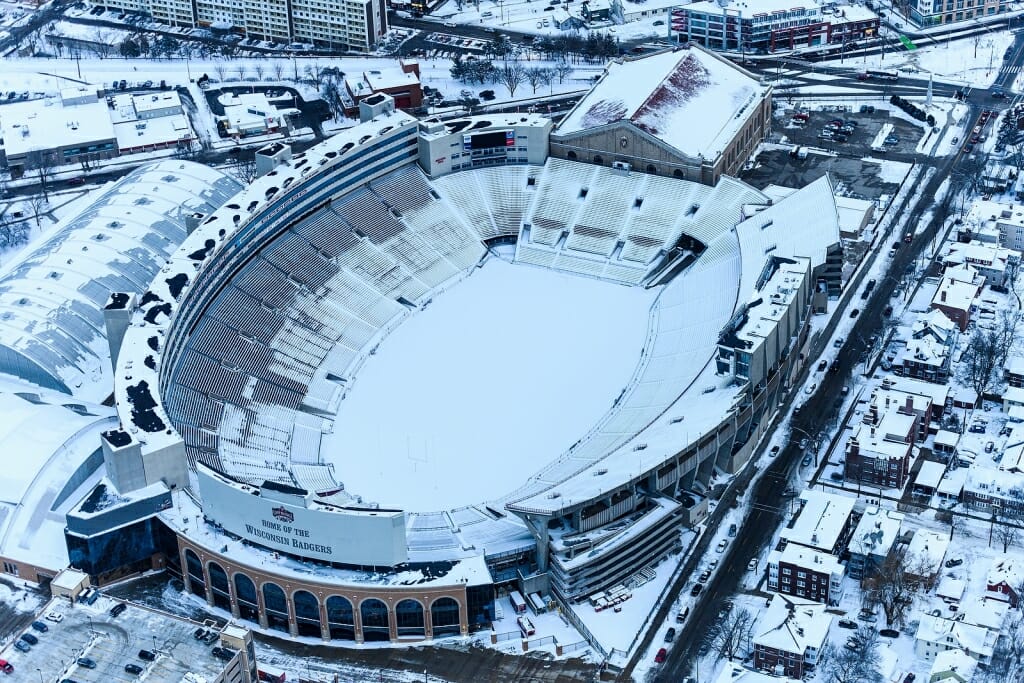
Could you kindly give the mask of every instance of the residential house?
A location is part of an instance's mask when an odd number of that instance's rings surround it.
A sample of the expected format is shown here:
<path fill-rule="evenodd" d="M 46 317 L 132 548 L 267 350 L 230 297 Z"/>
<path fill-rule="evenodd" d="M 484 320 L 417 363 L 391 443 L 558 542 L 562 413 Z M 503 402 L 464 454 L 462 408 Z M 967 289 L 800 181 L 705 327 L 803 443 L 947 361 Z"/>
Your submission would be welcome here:
<path fill-rule="evenodd" d="M 951 405 L 951 390 L 949 386 L 925 381 L 908 377 L 890 376 L 883 379 L 880 387 L 888 388 L 929 397 L 931 399 L 932 421 L 939 420 L 944 416 L 947 405 Z"/>
<path fill-rule="evenodd" d="M 853 528 L 853 509 L 855 502 L 854 498 L 807 489 L 800 494 L 800 509 L 780 535 L 779 551 L 783 549 L 789 544 L 793 543 L 837 556 L 845 549 Z"/>
<path fill-rule="evenodd" d="M 768 589 L 784 594 L 830 605 L 837 605 L 842 596 L 845 569 L 837 557 L 806 547 L 791 542 L 783 550 L 770 553 L 768 559 Z"/>
<path fill-rule="evenodd" d="M 986 663 L 990 661 L 999 633 L 988 628 L 929 614 L 922 614 L 916 635 L 915 652 L 923 660 L 931 662 L 942 652 L 960 649 L 980 663 Z"/>
<path fill-rule="evenodd" d="M 908 479 L 914 450 L 913 441 L 917 432 L 916 417 L 891 409 L 882 414 L 876 424 L 862 424 L 855 427 L 846 444 L 844 472 L 846 480 L 886 488 L 902 489 Z"/>
<path fill-rule="evenodd" d="M 988 244 L 973 240 L 968 243 L 954 242 L 949 245 L 942 257 L 942 261 L 947 267 L 951 266 L 970 265 L 983 279 L 982 285 L 999 288 L 1005 286 L 1011 272 L 1019 266 L 1020 258 L 1020 253 L 1001 246 Z"/>
<path fill-rule="evenodd" d="M 956 325 L 939 310 L 936 309 L 914 323 L 911 337 L 894 368 L 897 373 L 907 377 L 944 384 L 948 381 L 953 348 L 956 340 L 957 332 Z"/>
<path fill-rule="evenodd" d="M 970 271 L 959 269 L 947 276 L 945 272 L 931 303 L 932 308 L 942 311 L 948 318 L 956 324 L 961 332 L 966 331 L 969 322 L 977 300 L 981 292 L 982 284 L 971 281 L 965 281 L 965 273 Z"/>
<path fill-rule="evenodd" d="M 1017 558 L 1004 556 L 994 558 L 986 580 L 986 587 L 991 597 L 1000 600 L 1004 600 L 1012 607 L 1016 608 L 1019 602 L 1022 583 L 1024 576 L 1020 562 Z"/>
<path fill-rule="evenodd" d="M 929 673 L 928 683 L 971 683 L 977 666 L 977 661 L 960 648 L 938 652 Z"/>
<path fill-rule="evenodd" d="M 727 662 L 714 680 L 714 683 L 799 683 L 798 680 L 787 677 L 778 677 L 767 673 L 746 668 L 739 663 L 731 662 Z"/>
<path fill-rule="evenodd" d="M 776 594 L 754 628 L 754 665 L 756 669 L 771 671 L 795 678 L 801 678 L 815 668 L 833 618 L 826 610 L 826 606 L 812 601 L 780 594 Z"/>
<path fill-rule="evenodd" d="M 1010 387 L 1020 388 L 1024 388 L 1024 357 L 1018 355 L 1014 355 L 1007 358 L 1004 367 L 1004 379 Z"/>
<path fill-rule="evenodd" d="M 883 384 L 872 392 L 870 405 L 864 419 L 865 423 L 880 425 L 885 415 L 893 411 L 900 415 L 909 416 L 913 421 L 910 433 L 911 441 L 922 442 L 928 439 L 932 417 L 932 401 L 930 395 L 902 390 L 891 384 Z"/>
<path fill-rule="evenodd" d="M 922 462 L 912 487 L 912 493 L 919 495 L 929 497 L 935 493 L 938 489 L 946 470 L 946 466 L 941 462 L 929 460 Z"/>
<path fill-rule="evenodd" d="M 927 586 L 934 585 L 942 569 L 942 564 L 950 544 L 950 535 L 946 532 L 918 529 L 914 534 L 905 552 L 905 574 L 910 578 Z"/>
<path fill-rule="evenodd" d="M 867 506 L 860 518 L 853 532 L 848 545 L 849 558 L 847 570 L 851 578 L 862 579 L 868 576 L 885 561 L 899 537 L 904 517 L 903 513 L 883 509 L 876 506 Z"/>
<path fill-rule="evenodd" d="M 1024 514 L 1024 442 L 1018 442 L 1006 447 L 999 456 L 999 463 L 978 462 L 966 469 L 966 477 L 964 482 L 962 496 L 964 504 L 972 510 L 990 513 L 998 512 L 1019 515 Z"/>

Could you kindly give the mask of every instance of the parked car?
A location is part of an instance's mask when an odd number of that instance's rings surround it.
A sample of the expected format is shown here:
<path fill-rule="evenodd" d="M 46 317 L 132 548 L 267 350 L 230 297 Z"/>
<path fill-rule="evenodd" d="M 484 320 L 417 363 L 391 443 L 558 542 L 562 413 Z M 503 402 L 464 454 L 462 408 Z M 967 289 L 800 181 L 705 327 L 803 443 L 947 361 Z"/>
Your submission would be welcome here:
<path fill-rule="evenodd" d="M 697 583 L 691 588 L 690 595 L 695 597 L 699 595 L 699 594 L 703 588 L 703 584 Z"/>
<path fill-rule="evenodd" d="M 899 631 L 892 629 L 882 629 L 878 632 L 880 636 L 888 638 L 899 638 Z"/>
<path fill-rule="evenodd" d="M 21 635 L 21 639 L 25 641 L 31 645 L 37 645 L 39 641 L 37 637 L 31 633 L 26 632 Z"/>
<path fill-rule="evenodd" d="M 985 447 L 985 452 L 987 453 L 991 453 L 994 449 L 995 445 L 993 441 L 988 441 Z"/>
<path fill-rule="evenodd" d="M 856 318 L 859 314 L 859 309 L 855 308 L 850 311 L 849 317 L 852 318 Z"/>
<path fill-rule="evenodd" d="M 723 539 L 717 544 L 716 548 L 716 552 L 721 553 L 727 548 L 727 543 L 728 542 Z"/>
<path fill-rule="evenodd" d="M 154 661 L 156 658 L 156 654 L 151 651 L 143 649 L 138 652 L 138 657 L 143 660 L 148 661 Z"/>
<path fill-rule="evenodd" d="M 748 563 L 747 567 L 747 571 L 756 571 L 758 563 L 757 558 L 752 558 Z"/>
<path fill-rule="evenodd" d="M 30 626 L 35 630 L 41 633 L 45 633 L 49 630 L 48 626 L 42 621 L 33 621 Z"/>
<path fill-rule="evenodd" d="M 57 612 L 51 611 L 45 617 L 46 620 L 57 623 L 61 622 L 64 618 L 64 615 Z"/>
<path fill-rule="evenodd" d="M 838 621 L 838 627 L 842 628 L 854 630 L 858 628 L 858 624 L 854 621 L 849 619 L 842 619 Z"/>
<path fill-rule="evenodd" d="M 143 667 L 133 663 L 127 663 L 124 668 L 125 672 L 135 675 L 141 674 L 144 670 Z"/>
<path fill-rule="evenodd" d="M 769 452 L 769 457 L 775 457 L 778 453 L 780 449 L 781 448 L 777 445 L 771 448 Z"/>
<path fill-rule="evenodd" d="M 663 647 L 658 650 L 658 651 L 655 657 L 655 662 L 660 664 L 666 661 L 667 655 L 667 649 Z"/>
<path fill-rule="evenodd" d="M 951 558 L 944 563 L 945 568 L 953 568 L 962 565 L 964 561 L 960 558 Z"/>
<path fill-rule="evenodd" d="M 677 612 L 676 617 L 676 623 L 684 623 L 690 612 L 690 608 L 691 607 L 687 606 Z"/>
<path fill-rule="evenodd" d="M 3 659 L 0 659 L 0 671 L 6 674 L 10 674 L 14 672 L 14 667 L 10 663 Z"/>
<path fill-rule="evenodd" d="M 810 466 L 812 463 L 812 458 L 810 455 L 806 455 L 802 460 L 802 466 L 805 467 Z"/>
<path fill-rule="evenodd" d="M 97 665 L 96 661 L 91 658 L 87 657 L 81 657 L 77 659 L 77 664 L 82 667 L 90 669 L 95 669 Z"/>
<path fill-rule="evenodd" d="M 822 359 L 819 363 L 817 367 L 817 371 L 820 372 L 824 371 L 826 369 L 828 365 L 828 361 L 824 359 Z"/>
<path fill-rule="evenodd" d="M 15 649 L 26 653 L 30 651 L 32 647 L 28 643 L 23 640 L 18 639 L 14 644 Z"/>
<path fill-rule="evenodd" d="M 840 348 L 845 342 L 845 338 L 841 336 L 836 338 L 833 344 L 834 348 Z"/>
<path fill-rule="evenodd" d="M 669 643 L 673 642 L 676 635 L 676 629 L 671 627 L 667 631 L 664 638 L 664 642 Z"/>
<path fill-rule="evenodd" d="M 123 603 L 119 603 L 113 607 L 109 611 L 109 615 L 115 618 L 125 611 L 128 607 Z"/>

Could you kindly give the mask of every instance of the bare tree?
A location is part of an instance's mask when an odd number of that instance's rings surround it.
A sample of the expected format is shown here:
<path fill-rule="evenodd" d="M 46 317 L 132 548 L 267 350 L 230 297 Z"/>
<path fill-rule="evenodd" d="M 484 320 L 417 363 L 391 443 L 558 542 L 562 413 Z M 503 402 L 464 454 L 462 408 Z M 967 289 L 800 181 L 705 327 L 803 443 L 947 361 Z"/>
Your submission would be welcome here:
<path fill-rule="evenodd" d="M 249 153 L 248 155 L 238 154 L 231 163 L 228 172 L 245 185 L 249 184 L 257 177 L 257 173 L 254 153 Z"/>
<path fill-rule="evenodd" d="M 542 67 L 531 67 L 526 70 L 526 80 L 532 88 L 533 94 L 536 94 L 537 89 L 540 85 L 545 84 L 550 82 L 549 69 Z"/>
<path fill-rule="evenodd" d="M 34 171 L 38 185 L 39 191 L 44 199 L 48 199 L 49 183 L 53 175 L 55 160 L 54 156 L 50 153 L 42 150 L 34 160 L 35 167 Z"/>
<path fill-rule="evenodd" d="M 851 635 L 847 645 L 841 648 L 829 643 L 823 650 L 819 657 L 824 663 L 825 680 L 829 683 L 879 683 L 882 679 L 879 667 L 880 660 L 878 651 L 879 635 L 874 629 L 862 625 Z"/>
<path fill-rule="evenodd" d="M 498 68 L 496 72 L 497 80 L 508 89 L 510 97 L 514 97 L 516 89 L 527 79 L 527 69 L 519 61 L 511 61 Z"/>
<path fill-rule="evenodd" d="M 985 673 L 987 681 L 1002 683 L 1006 681 L 1020 681 L 1024 675 L 1024 614 L 1017 612 L 1003 626 L 1001 637 L 997 641 L 996 646 Z"/>
<path fill-rule="evenodd" d="M 239 63 L 234 67 L 234 71 L 237 76 L 239 80 L 243 80 L 247 71 L 246 67 L 244 63 Z"/>
<path fill-rule="evenodd" d="M 261 61 L 257 61 L 253 68 L 255 73 L 258 80 L 262 81 L 265 72 L 265 68 Z"/>
<path fill-rule="evenodd" d="M 40 216 L 45 215 L 49 208 L 49 204 L 47 196 L 41 192 L 29 196 L 24 200 L 27 207 L 35 222 L 37 229 L 41 229 L 40 222 Z"/>
<path fill-rule="evenodd" d="M 996 361 L 999 356 L 996 337 L 991 331 L 985 331 L 978 329 L 971 337 L 966 348 L 961 355 L 958 365 L 958 373 L 961 380 L 975 391 L 979 400 L 995 379 L 998 366 Z"/>
<path fill-rule="evenodd" d="M 1017 525 L 1019 522 L 1019 517 L 1013 514 L 1001 514 L 997 512 L 993 512 L 992 523 L 991 527 L 993 536 L 1002 546 L 1002 553 L 1007 553 L 1010 546 L 1019 544 L 1020 539 L 1020 530 Z"/>
<path fill-rule="evenodd" d="M 225 78 L 227 71 L 226 64 L 219 62 L 214 66 L 214 70 L 218 78 L 218 81 L 223 82 Z"/>
<path fill-rule="evenodd" d="M 560 61 L 555 64 L 554 71 L 558 79 L 559 84 L 562 84 L 565 78 L 573 72 L 573 67 L 564 61 Z"/>
<path fill-rule="evenodd" d="M 893 550 L 869 578 L 865 582 L 864 600 L 869 608 L 881 607 L 884 613 L 887 627 L 902 624 L 904 617 L 912 603 L 919 584 L 913 577 L 908 575 L 907 559 L 904 551 Z"/>
<path fill-rule="evenodd" d="M 755 621 L 754 616 L 747 610 L 742 608 L 733 611 L 718 623 L 714 629 L 709 635 L 712 648 L 722 656 L 730 660 L 738 657 L 742 658 L 749 650 Z"/>
<path fill-rule="evenodd" d="M 279 81 L 283 80 L 283 75 L 285 66 L 282 60 L 275 60 L 273 63 L 272 69 L 276 80 Z"/>

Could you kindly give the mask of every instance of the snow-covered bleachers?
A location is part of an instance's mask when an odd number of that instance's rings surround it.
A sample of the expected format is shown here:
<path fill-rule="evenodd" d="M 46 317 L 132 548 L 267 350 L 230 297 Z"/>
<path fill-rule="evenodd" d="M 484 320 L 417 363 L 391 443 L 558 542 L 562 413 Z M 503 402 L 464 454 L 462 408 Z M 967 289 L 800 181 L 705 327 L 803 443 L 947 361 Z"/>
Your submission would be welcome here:
<path fill-rule="evenodd" d="M 290 465 L 290 471 L 296 483 L 302 488 L 322 494 L 328 494 L 341 488 L 340 484 L 335 480 L 333 467 L 327 464 L 301 464 L 293 461 Z"/>
<path fill-rule="evenodd" d="M 538 181 L 539 187 L 535 201 L 525 221 L 531 225 L 531 241 L 549 246 L 555 246 L 562 234 L 575 222 L 576 216 L 582 209 L 583 189 L 589 194 L 589 187 L 598 167 L 555 159 L 550 159 Z"/>
<path fill-rule="evenodd" d="M 334 204 L 333 208 L 335 212 L 358 232 L 364 235 L 375 244 L 381 244 L 393 237 L 403 229 L 402 225 L 381 200 L 368 189 L 364 188 L 352 193 Z"/>
<path fill-rule="evenodd" d="M 535 180 L 544 167 L 513 165 L 479 169 L 469 173 L 454 173 L 431 181 L 441 196 L 447 198 L 456 211 L 464 216 L 467 224 L 481 239 L 518 234 L 522 223 L 522 218 L 534 196 L 530 180 Z"/>
<path fill-rule="evenodd" d="M 411 210 L 420 208 L 433 200 L 430 187 L 418 166 L 411 164 L 370 183 L 372 191 L 387 204 L 394 207 L 403 214 Z"/>

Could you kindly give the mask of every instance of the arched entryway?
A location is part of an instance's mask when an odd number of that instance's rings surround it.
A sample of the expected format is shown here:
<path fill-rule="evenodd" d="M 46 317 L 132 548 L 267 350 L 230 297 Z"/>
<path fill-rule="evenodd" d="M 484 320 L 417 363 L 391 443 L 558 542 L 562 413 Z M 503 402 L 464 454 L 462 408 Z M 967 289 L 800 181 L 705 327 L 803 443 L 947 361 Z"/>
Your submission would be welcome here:
<path fill-rule="evenodd" d="M 361 601 L 360 610 L 362 625 L 363 637 L 365 641 L 377 641 L 390 640 L 390 629 L 388 609 L 384 602 L 372 598 Z"/>
<path fill-rule="evenodd" d="M 288 607 L 286 597 L 284 592 L 278 585 L 271 583 L 265 583 L 262 587 L 265 611 L 269 628 L 288 632 Z"/>
<path fill-rule="evenodd" d="M 433 636 L 438 637 L 445 635 L 460 634 L 460 628 L 459 605 L 454 599 L 447 597 L 443 597 L 434 601 L 430 607 Z"/>
<path fill-rule="evenodd" d="M 259 618 L 258 603 L 258 597 L 256 587 L 253 581 L 247 576 L 240 573 L 236 573 L 233 578 L 235 589 L 236 599 L 240 616 L 245 619 L 258 622 Z"/>
<path fill-rule="evenodd" d="M 202 564 L 197 554 L 190 549 L 186 549 L 185 552 L 187 569 L 191 591 L 195 594 L 200 596 L 206 599 L 205 581 Z"/>
<path fill-rule="evenodd" d="M 396 605 L 395 614 L 397 631 L 398 637 L 410 637 L 414 636 L 425 637 L 426 634 L 425 629 L 424 612 L 422 604 L 416 600 L 406 599 L 401 601 Z"/>
<path fill-rule="evenodd" d="M 355 640 L 354 614 L 352 603 L 347 599 L 340 596 L 330 596 L 326 602 L 327 616 L 330 635 L 332 639 Z"/>
<path fill-rule="evenodd" d="M 218 563 L 210 561 L 207 567 L 210 580 L 210 586 L 213 599 L 213 604 L 217 607 L 230 611 L 231 605 L 229 582 L 226 572 Z"/>
<path fill-rule="evenodd" d="M 311 592 L 299 590 L 293 594 L 293 601 L 298 632 L 300 636 L 320 637 L 322 634 L 320 620 L 320 607 L 318 599 Z"/>

